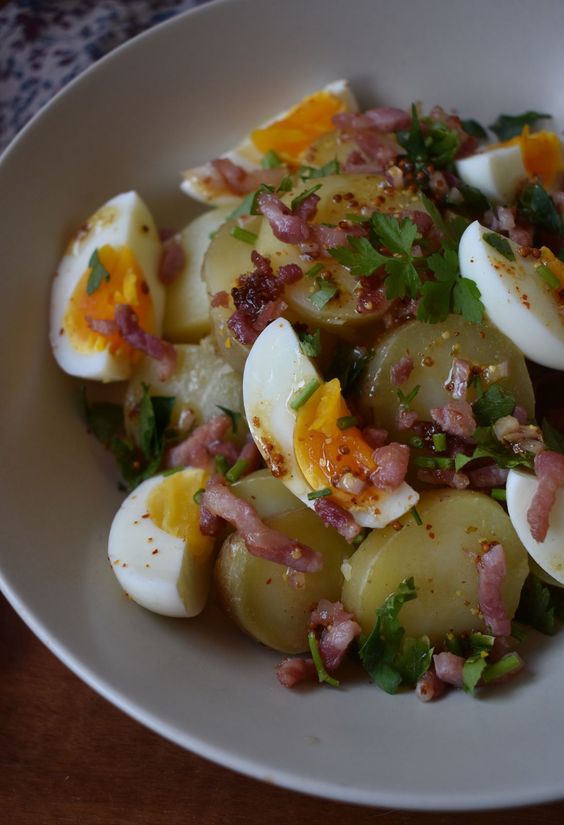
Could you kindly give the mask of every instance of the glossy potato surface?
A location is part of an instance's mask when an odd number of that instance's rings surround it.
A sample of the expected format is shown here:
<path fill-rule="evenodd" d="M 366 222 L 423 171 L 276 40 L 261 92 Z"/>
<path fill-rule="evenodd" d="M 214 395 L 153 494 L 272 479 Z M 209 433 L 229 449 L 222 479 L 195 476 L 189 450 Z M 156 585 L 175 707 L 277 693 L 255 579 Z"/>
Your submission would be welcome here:
<path fill-rule="evenodd" d="M 417 385 L 419 389 L 410 406 L 421 420 L 431 420 L 430 408 L 443 406 L 453 399 L 447 387 L 454 358 L 460 358 L 482 368 L 507 362 L 509 375 L 498 382 L 500 387 L 514 395 L 518 404 L 524 406 L 530 416 L 534 416 L 534 396 L 524 357 L 514 344 L 493 326 L 485 323 L 478 325 L 465 321 L 460 315 L 450 315 L 444 323 L 428 324 L 418 321 L 411 321 L 399 327 L 380 340 L 375 348 L 375 353 L 366 370 L 362 391 L 363 402 L 373 411 L 375 423 L 389 431 L 391 440 L 405 441 L 410 434 L 398 429 L 396 422 L 398 406 L 398 388 L 407 396 Z M 399 387 L 392 383 L 390 370 L 404 355 L 413 359 L 414 367 L 407 381 Z M 467 398 L 471 402 L 476 398 L 476 390 L 470 387 Z"/>
<path fill-rule="evenodd" d="M 323 553 L 325 566 L 317 573 L 289 574 L 287 567 L 250 555 L 239 533 L 235 533 L 228 537 L 221 548 L 215 567 L 215 580 L 220 600 L 226 611 L 245 632 L 268 647 L 287 653 L 299 653 L 308 650 L 307 635 L 310 612 L 321 597 L 333 601 L 339 599 L 343 580 L 340 565 L 350 553 L 351 547 L 333 529 L 325 527 L 319 518 L 310 510 L 304 507 L 265 519 L 267 524 L 288 536 L 304 543 Z"/>
<path fill-rule="evenodd" d="M 471 491 L 442 490 L 423 493 L 417 507 L 423 523 L 418 525 L 411 514 L 400 520 L 401 530 L 389 526 L 381 531 L 373 531 L 350 560 L 351 576 L 344 584 L 342 598 L 345 607 L 354 613 L 365 632 L 369 633 L 375 623 L 376 611 L 405 578 L 414 576 L 418 597 L 401 608 L 400 620 L 407 633 L 414 636 L 428 635 L 434 643 L 443 640 L 447 633 L 486 629 L 478 608 L 478 572 L 475 557 L 484 552 L 484 543 L 502 543 L 505 553 L 508 571 L 502 586 L 502 594 L 507 614 L 512 618 L 517 607 L 522 586 L 528 573 L 527 554 L 503 508 L 487 495 Z"/>

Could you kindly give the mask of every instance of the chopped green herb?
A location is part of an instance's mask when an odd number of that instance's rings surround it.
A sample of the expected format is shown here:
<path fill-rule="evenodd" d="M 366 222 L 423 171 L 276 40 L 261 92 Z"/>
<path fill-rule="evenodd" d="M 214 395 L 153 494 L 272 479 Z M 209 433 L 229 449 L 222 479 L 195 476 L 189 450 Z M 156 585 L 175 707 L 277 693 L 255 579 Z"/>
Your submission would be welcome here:
<path fill-rule="evenodd" d="M 340 685 L 339 681 L 328 674 L 322 659 L 317 638 L 314 631 L 310 631 L 308 634 L 308 643 L 314 664 L 316 668 L 318 679 L 320 683 L 325 682 L 331 686 L 336 687 Z"/>
<path fill-rule="evenodd" d="M 410 511 L 414 519 L 415 523 L 419 526 L 420 526 L 424 523 L 423 522 L 419 513 L 416 507 L 414 506 L 413 506 Z"/>
<path fill-rule="evenodd" d="M 483 239 L 486 243 L 497 251 L 510 261 L 515 261 L 515 258 L 513 250 L 508 239 L 494 232 L 483 233 Z"/>
<path fill-rule="evenodd" d="M 416 224 L 408 218 L 402 220 L 379 212 L 374 212 L 371 218 L 372 229 L 384 245 L 394 253 L 409 255 L 418 232 Z"/>
<path fill-rule="evenodd" d="M 390 259 L 378 252 L 367 238 L 360 238 L 352 236 L 348 238 L 349 243 L 349 247 L 337 247 L 328 249 L 330 256 L 349 269 L 353 276 L 358 277 L 369 276 L 373 274 L 375 270 L 389 261 Z"/>
<path fill-rule="evenodd" d="M 225 477 L 229 469 L 229 464 L 225 456 L 220 454 L 214 456 L 214 461 L 215 467 L 217 472 Z"/>
<path fill-rule="evenodd" d="M 307 496 L 308 500 L 312 501 L 320 498 L 330 496 L 332 492 L 330 488 L 324 488 L 308 493 Z"/>
<path fill-rule="evenodd" d="M 103 280 L 109 283 L 110 275 L 101 262 L 99 256 L 97 247 L 92 253 L 89 260 L 88 265 L 91 269 L 86 286 L 86 291 L 88 295 L 91 295 L 100 287 Z"/>
<path fill-rule="evenodd" d="M 247 469 L 249 463 L 247 459 L 238 459 L 232 466 L 225 474 L 225 478 L 229 483 L 233 483 L 239 480 L 245 473 Z"/>
<path fill-rule="evenodd" d="M 491 496 L 494 500 L 501 501 L 507 501 L 507 496 L 505 488 L 491 488 Z"/>
<path fill-rule="evenodd" d="M 520 134 L 525 125 L 534 126 L 538 120 L 552 118 L 550 114 L 533 111 L 528 111 L 518 115 L 511 115 L 503 114 L 499 115 L 496 121 L 488 127 L 495 133 L 499 141 L 506 141 Z"/>
<path fill-rule="evenodd" d="M 341 430 L 345 430 L 357 426 L 358 422 L 358 418 L 354 416 L 350 415 L 348 416 L 344 416 L 337 419 L 337 427 Z"/>
<path fill-rule="evenodd" d="M 430 456 L 416 456 L 413 460 L 414 465 L 419 468 L 432 470 L 435 469 L 451 469 L 454 465 L 454 460 L 448 457 Z"/>
<path fill-rule="evenodd" d="M 445 433 L 435 433 L 432 437 L 434 449 L 438 452 L 444 452 L 447 447 L 447 441 Z"/>
<path fill-rule="evenodd" d="M 298 208 L 308 197 L 316 192 L 321 188 L 322 184 L 317 184 L 305 190 L 295 197 L 291 202 L 291 207 L 292 211 Z"/>
<path fill-rule="evenodd" d="M 338 293 L 338 287 L 329 281 L 323 278 L 317 278 L 316 281 L 317 289 L 309 295 L 310 302 L 319 310 L 323 309 L 327 303 L 333 299 Z"/>
<path fill-rule="evenodd" d="M 259 215 L 260 213 L 258 207 L 258 196 L 263 192 L 274 192 L 273 187 L 266 184 L 262 184 L 257 190 L 246 195 L 238 206 L 227 216 L 226 221 L 241 217 L 247 215 Z"/>
<path fill-rule="evenodd" d="M 246 230 L 241 227 L 237 225 L 231 229 L 230 234 L 233 237 L 238 240 L 253 246 L 255 245 L 258 238 L 257 234 L 248 230 Z"/>
<path fill-rule="evenodd" d="M 200 505 L 202 497 L 205 491 L 205 488 L 200 488 L 194 493 L 193 500 L 197 505 Z"/>
<path fill-rule="evenodd" d="M 326 177 L 332 175 L 340 174 L 340 165 L 337 159 L 333 159 L 322 166 L 318 168 L 310 166 L 302 166 L 298 171 L 298 175 L 302 180 L 306 180 Z"/>
<path fill-rule="evenodd" d="M 367 217 L 360 214 L 354 213 L 345 213 L 345 219 L 352 223 L 362 224 L 367 222 Z"/>
<path fill-rule="evenodd" d="M 176 474 L 186 469 L 184 466 L 177 466 L 164 470 L 162 473 L 163 476 L 166 477 Z"/>
<path fill-rule="evenodd" d="M 499 467 L 510 469 L 521 466 L 532 469 L 533 465 L 533 457 L 525 455 L 517 454 L 503 446 L 496 438 L 491 427 L 478 427 L 473 434 L 473 438 L 478 444 L 470 457 L 460 453 L 455 456 L 455 470 L 458 471 L 463 468 L 466 464 L 478 458 L 490 458 L 494 460 Z"/>
<path fill-rule="evenodd" d="M 462 206 L 470 211 L 481 213 L 491 208 L 490 200 L 477 188 L 469 185 L 460 183 L 456 187 L 462 197 Z"/>
<path fill-rule="evenodd" d="M 123 409 L 121 405 L 105 402 L 97 402 L 89 404 L 84 386 L 81 390 L 82 405 L 88 429 L 106 448 L 109 448 L 113 438 L 124 433 L 124 422 Z"/>
<path fill-rule="evenodd" d="M 483 126 L 480 123 L 473 119 L 462 119 L 461 124 L 463 129 L 467 134 L 472 136 L 480 140 L 487 140 L 487 133 Z"/>
<path fill-rule="evenodd" d="M 231 427 L 233 434 L 237 433 L 239 423 L 242 417 L 241 413 L 218 404 L 216 406 L 221 412 L 229 417 L 231 421 Z"/>
<path fill-rule="evenodd" d="M 321 351 L 321 343 L 320 330 L 316 329 L 313 333 L 304 332 L 300 332 L 298 336 L 300 341 L 300 349 L 307 357 L 317 357 Z"/>
<path fill-rule="evenodd" d="M 358 535 L 354 538 L 352 542 L 352 546 L 356 549 L 360 546 L 370 532 L 369 528 L 362 528 Z"/>
<path fill-rule="evenodd" d="M 511 637 L 515 639 L 519 644 L 527 638 L 527 634 L 523 626 L 518 623 L 514 621 L 511 624 Z"/>
<path fill-rule="evenodd" d="M 555 235 L 564 234 L 564 224 L 561 216 L 556 208 L 554 202 L 540 182 L 536 181 L 527 184 L 521 192 L 517 206 L 518 213 L 535 226 Z"/>
<path fill-rule="evenodd" d="M 552 289 L 557 289 L 561 287 L 560 279 L 546 266 L 541 264 L 535 267 L 536 271 L 548 285 Z"/>
<path fill-rule="evenodd" d="M 531 573 L 527 578 L 521 592 L 520 602 L 515 617 L 520 621 L 547 635 L 553 635 L 556 631 L 556 619 L 557 607 L 552 590 L 533 574 Z"/>
<path fill-rule="evenodd" d="M 475 652 L 479 652 L 483 650 L 490 651 L 493 649 L 495 638 L 493 635 L 486 634 L 479 632 L 474 632 L 470 634 L 469 641 L 471 649 Z"/>
<path fill-rule="evenodd" d="M 280 193 L 288 192 L 292 190 L 294 185 L 293 182 L 292 177 L 288 175 L 283 178 L 276 191 Z"/>
<path fill-rule="evenodd" d="M 519 655 L 515 652 L 510 652 L 502 657 L 497 662 L 487 665 L 482 674 L 482 680 L 486 685 L 512 673 L 519 671 L 522 667 L 522 661 Z"/>
<path fill-rule="evenodd" d="M 274 150 L 270 149 L 262 158 L 261 163 L 262 168 L 266 169 L 270 169 L 277 168 L 283 165 L 283 161 L 280 157 Z"/>
<path fill-rule="evenodd" d="M 481 323 L 483 319 L 485 308 L 481 300 L 481 293 L 477 285 L 473 280 L 460 276 L 454 285 L 453 292 L 453 301 L 452 308 L 454 312 L 463 316 L 467 321 L 477 324 Z"/>
<path fill-rule="evenodd" d="M 420 449 L 424 447 L 424 442 L 422 438 L 418 436 L 413 436 L 409 438 L 408 443 L 410 446 L 415 448 Z"/>
<path fill-rule="evenodd" d="M 399 143 L 405 150 L 409 159 L 414 162 L 424 162 L 427 158 L 426 146 L 419 119 L 416 105 L 412 104 L 411 108 L 412 122 L 410 130 L 401 130 L 397 131 L 396 136 Z"/>
<path fill-rule="evenodd" d="M 463 666 L 463 687 L 466 692 L 473 694 L 478 684 L 487 665 L 486 657 L 482 654 L 486 651 L 482 651 L 466 659 Z"/>
<path fill-rule="evenodd" d="M 445 168 L 452 164 L 460 146 L 460 139 L 456 130 L 450 128 L 445 124 L 424 117 L 425 131 L 424 135 L 419 119 L 416 106 L 412 104 L 412 125 L 409 131 L 399 130 L 396 135 L 398 141 L 405 150 L 409 159 L 416 164 L 416 168 L 420 168 L 426 164 L 430 164 L 437 168 Z"/>
<path fill-rule="evenodd" d="M 314 278 L 321 272 L 326 268 L 322 263 L 317 263 L 311 267 L 308 271 L 304 273 L 304 276 L 310 278 Z"/>
<path fill-rule="evenodd" d="M 543 419 L 542 424 L 542 430 L 545 443 L 549 450 L 561 453 L 564 453 L 564 433 L 559 432 L 558 430 L 549 423 L 547 419 Z"/>
<path fill-rule="evenodd" d="M 334 357 L 327 371 L 327 381 L 338 377 L 343 394 L 347 394 L 354 390 L 367 364 L 373 356 L 373 351 L 361 346 L 355 346 L 342 342 L 337 345 Z"/>
<path fill-rule="evenodd" d="M 396 392 L 398 398 L 403 409 L 408 409 L 420 390 L 420 385 L 418 384 L 406 395 L 400 388 Z"/>
<path fill-rule="evenodd" d="M 514 396 L 507 392 L 497 383 L 489 387 L 473 405 L 474 414 L 479 425 L 486 426 L 493 424 L 500 418 L 511 414 L 516 406 L 516 400 Z"/>
<path fill-rule="evenodd" d="M 292 410 L 297 410 L 304 405 L 320 386 L 320 382 L 316 379 L 311 379 L 305 386 L 294 394 L 291 399 L 289 405 Z"/>

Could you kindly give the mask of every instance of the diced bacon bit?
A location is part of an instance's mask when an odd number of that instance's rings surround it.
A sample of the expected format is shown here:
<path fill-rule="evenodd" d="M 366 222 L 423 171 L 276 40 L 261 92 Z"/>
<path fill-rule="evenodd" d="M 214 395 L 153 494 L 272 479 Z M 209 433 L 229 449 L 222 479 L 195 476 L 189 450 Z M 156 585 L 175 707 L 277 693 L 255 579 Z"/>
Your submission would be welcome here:
<path fill-rule="evenodd" d="M 407 356 L 402 356 L 399 361 L 390 367 L 390 381 L 395 386 L 401 386 L 407 381 L 414 367 L 413 359 Z"/>
<path fill-rule="evenodd" d="M 354 619 L 353 614 L 346 612 L 340 602 L 333 603 L 325 599 L 321 599 L 312 613 L 310 619 L 310 629 L 316 631 L 321 628 L 321 634 L 319 640 L 319 650 L 325 666 L 328 672 L 334 672 L 339 666 L 351 642 L 361 634 L 361 627 Z"/>
<path fill-rule="evenodd" d="M 129 304 L 118 304 L 115 308 L 115 320 L 120 334 L 124 341 L 135 349 L 141 351 L 159 362 L 158 369 L 159 379 L 163 381 L 168 379 L 174 372 L 176 365 L 177 353 L 175 347 L 170 343 L 147 332 L 140 327 L 136 313 Z"/>
<path fill-rule="evenodd" d="M 385 328 L 388 329 L 393 326 L 416 317 L 419 304 L 419 300 L 411 298 L 405 298 L 392 301 L 389 309 L 383 318 Z"/>
<path fill-rule="evenodd" d="M 211 307 L 228 307 L 229 303 L 229 295 L 226 291 L 222 290 L 214 294 L 210 302 Z"/>
<path fill-rule="evenodd" d="M 210 481 L 201 499 L 201 507 L 228 522 L 238 530 L 249 552 L 254 555 L 302 572 L 315 572 L 323 568 L 323 555 L 308 546 L 289 538 L 264 524 L 251 504 L 237 497 L 228 487 L 222 479 L 216 477 Z"/>
<path fill-rule="evenodd" d="M 467 474 L 470 480 L 472 487 L 480 489 L 485 488 L 502 487 L 506 484 L 508 473 L 508 469 L 502 468 L 495 464 L 490 464 L 486 466 L 471 470 L 467 470 Z"/>
<path fill-rule="evenodd" d="M 532 247 L 534 236 L 534 226 L 530 224 L 526 226 L 519 225 L 509 231 L 509 238 L 518 245 L 525 247 Z"/>
<path fill-rule="evenodd" d="M 376 318 L 380 318 L 390 308 L 390 302 L 385 296 L 385 292 L 384 288 L 375 276 L 361 277 L 358 280 L 358 286 L 355 292 L 357 299 L 356 308 L 356 312 L 360 314 L 372 314 Z"/>
<path fill-rule="evenodd" d="M 323 497 L 315 500 L 314 509 L 317 514 L 322 520 L 326 526 L 332 527 L 350 543 L 361 532 L 361 528 L 356 522 L 351 514 L 335 501 L 328 497 Z"/>
<path fill-rule="evenodd" d="M 461 689 L 463 685 L 463 676 L 464 658 L 447 651 L 433 655 L 433 659 L 436 675 L 440 681 L 454 686 Z"/>
<path fill-rule="evenodd" d="M 376 107 L 366 111 L 365 115 L 376 129 L 384 133 L 393 132 L 410 128 L 411 124 L 411 117 L 410 113 L 400 109 L 392 107 Z"/>
<path fill-rule="evenodd" d="M 259 469 L 262 465 L 263 462 L 262 457 L 250 433 L 247 436 L 245 444 L 237 457 L 237 460 L 243 460 L 247 462 L 244 472 L 242 473 L 240 477 L 244 476 Z"/>
<path fill-rule="evenodd" d="M 399 407 L 396 416 L 396 422 L 399 430 L 407 430 L 412 428 L 417 421 L 418 417 L 416 412 Z"/>
<path fill-rule="evenodd" d="M 263 192 L 258 195 L 257 203 L 259 211 L 265 216 L 276 238 L 286 243 L 297 244 L 308 241 L 310 234 L 310 228 L 307 221 L 298 214 L 294 214 L 290 208 L 283 203 L 277 195 L 267 192 Z M 319 196 L 311 196 L 316 198 L 319 202 Z"/>
<path fill-rule="evenodd" d="M 451 469 L 435 469 L 431 470 L 421 469 L 417 471 L 417 476 L 420 481 L 431 485 L 446 486 L 455 489 L 464 489 L 469 486 L 470 482 L 468 475 L 464 473 L 455 471 Z"/>
<path fill-rule="evenodd" d="M 433 667 L 431 667 L 418 679 L 415 689 L 416 695 L 419 700 L 423 702 L 427 702 L 435 700 L 444 694 L 446 689 L 445 683 L 439 679 Z"/>
<path fill-rule="evenodd" d="M 388 438 L 388 431 L 382 428 L 367 427 L 362 430 L 362 435 L 367 444 L 374 449 L 384 446 Z"/>
<path fill-rule="evenodd" d="M 386 169 L 381 160 L 376 160 L 368 161 L 364 155 L 358 150 L 353 150 L 346 158 L 342 165 L 342 172 L 349 174 L 380 174 Z"/>
<path fill-rule="evenodd" d="M 408 468 L 410 451 L 407 445 L 394 442 L 378 448 L 373 452 L 373 458 L 377 465 L 377 469 L 371 473 L 370 478 L 371 483 L 378 489 L 393 490 L 400 486 L 403 482 Z"/>
<path fill-rule="evenodd" d="M 545 449 L 543 434 L 540 428 L 535 425 L 520 424 L 517 418 L 511 415 L 500 417 L 493 425 L 494 434 L 499 441 L 508 446 L 515 452 L 519 454 L 526 453 L 530 453 L 537 455 Z"/>
<path fill-rule="evenodd" d="M 454 358 L 452 364 L 450 373 L 445 386 L 448 392 L 450 391 L 454 399 L 461 400 L 466 400 L 468 385 L 472 372 L 471 364 L 466 360 L 458 358 Z"/>
<path fill-rule="evenodd" d="M 228 461 L 229 465 L 233 465 L 236 461 L 238 456 L 238 450 L 236 445 L 232 442 L 216 440 L 207 445 L 206 449 L 210 456 L 214 457 L 217 456 L 223 456 Z"/>
<path fill-rule="evenodd" d="M 207 422 L 199 426 L 182 442 L 169 449 L 165 461 L 165 466 L 169 468 L 181 466 L 190 466 L 208 470 L 211 456 L 210 445 L 223 441 L 231 426 L 231 420 L 227 415 L 221 414 L 213 417 Z"/>
<path fill-rule="evenodd" d="M 158 272 L 158 278 L 163 284 L 168 285 L 174 282 L 183 270 L 186 264 L 186 256 L 184 248 L 180 241 L 179 236 L 175 235 L 164 242 L 159 263 Z"/>
<path fill-rule="evenodd" d="M 516 418 L 520 425 L 526 425 L 528 420 L 528 416 L 527 411 L 523 406 L 516 405 L 514 409 L 512 414 L 514 418 Z"/>
<path fill-rule="evenodd" d="M 501 587 L 507 572 L 506 558 L 502 545 L 498 543 L 478 557 L 477 563 L 478 575 L 478 601 L 480 610 L 485 622 L 491 629 L 492 634 L 496 636 L 508 636 L 511 632 L 511 622 L 507 615 L 502 596 Z"/>
<path fill-rule="evenodd" d="M 431 417 L 442 429 L 446 433 L 465 438 L 471 436 L 474 432 L 476 428 L 476 421 L 470 404 L 464 400 L 453 400 L 444 406 L 439 408 L 434 408 L 430 410 Z"/>
<path fill-rule="evenodd" d="M 222 518 L 214 514 L 200 503 L 199 514 L 199 528 L 202 535 L 213 537 L 217 537 L 223 529 L 225 523 Z"/>
<path fill-rule="evenodd" d="M 534 227 L 530 224 L 516 223 L 516 207 L 508 207 L 496 206 L 491 210 L 484 212 L 484 224 L 494 231 L 507 235 L 512 240 L 522 246 L 527 247 L 532 246 L 534 234 Z"/>
<path fill-rule="evenodd" d="M 433 221 L 429 214 L 420 210 L 410 209 L 403 209 L 399 214 L 399 219 L 409 219 L 415 224 L 420 234 L 424 237 L 426 236 L 434 225 Z"/>
<path fill-rule="evenodd" d="M 86 316 L 85 320 L 89 328 L 93 330 L 93 331 L 102 335 L 110 336 L 116 333 L 118 329 L 116 321 L 112 319 L 95 319 L 90 316 Z"/>
<path fill-rule="evenodd" d="M 282 166 L 270 169 L 258 169 L 250 171 L 245 169 L 226 158 L 219 158 L 210 162 L 213 169 L 220 178 L 224 186 L 236 195 L 243 196 L 258 189 L 261 184 L 265 184 L 277 187 L 288 170 Z"/>
<path fill-rule="evenodd" d="M 304 681 L 316 678 L 317 674 L 313 659 L 300 657 L 286 658 L 277 666 L 276 671 L 277 678 L 281 685 L 287 688 L 292 688 Z"/>
<path fill-rule="evenodd" d="M 280 267 L 277 277 L 274 274 L 269 260 L 253 249 L 251 259 L 255 269 L 250 273 L 239 278 L 235 287 L 231 291 L 236 310 L 228 321 L 228 326 L 239 342 L 246 344 L 252 344 L 267 324 L 279 317 L 288 306 L 280 299 L 285 286 L 294 283 L 304 275 L 298 264 L 287 264 Z"/>
<path fill-rule="evenodd" d="M 564 485 L 564 455 L 547 450 L 535 456 L 534 466 L 538 481 L 537 488 L 527 514 L 527 519 L 531 530 L 531 534 L 536 541 L 543 542 L 549 529 L 550 513 L 555 503 L 558 490 Z"/>

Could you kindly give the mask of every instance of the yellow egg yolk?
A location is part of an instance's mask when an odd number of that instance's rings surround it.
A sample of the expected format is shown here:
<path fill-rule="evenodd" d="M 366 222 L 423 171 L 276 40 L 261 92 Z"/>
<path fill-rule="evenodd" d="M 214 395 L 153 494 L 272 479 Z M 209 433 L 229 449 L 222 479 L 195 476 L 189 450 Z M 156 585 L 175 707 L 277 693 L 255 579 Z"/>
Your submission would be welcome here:
<path fill-rule="evenodd" d="M 147 507 L 151 519 L 157 527 L 170 534 L 185 541 L 193 554 L 202 556 L 210 553 L 213 547 L 213 538 L 201 534 L 199 527 L 199 506 L 194 500 L 194 496 L 197 491 L 205 487 L 207 479 L 206 471 L 195 468 L 188 468 L 165 477 L 162 482 L 153 488 L 148 496 Z"/>
<path fill-rule="evenodd" d="M 535 133 L 530 133 L 529 127 L 525 126 L 521 134 L 505 142 L 495 145 L 502 146 L 520 145 L 524 165 L 528 174 L 532 176 L 538 176 L 544 185 L 550 188 L 559 172 L 564 168 L 560 140 L 555 133 L 543 130 Z"/>
<path fill-rule="evenodd" d="M 298 164 L 301 157 L 311 144 L 322 135 L 333 130 L 332 116 L 345 110 L 345 104 L 335 95 L 327 91 L 319 91 L 305 98 L 280 119 L 267 126 L 253 131 L 249 137 L 257 149 L 263 154 L 271 150 L 275 151 L 281 159 L 291 164 Z"/>
<path fill-rule="evenodd" d="M 138 355 L 122 338 L 117 331 L 111 334 L 103 334 L 92 330 L 88 323 L 88 319 L 99 320 L 113 320 L 116 304 L 129 304 L 136 313 L 141 327 L 147 332 L 154 333 L 154 312 L 149 287 L 144 278 L 143 273 L 131 249 L 127 246 L 117 247 L 106 245 L 97 250 L 99 262 L 110 278 L 102 277 L 99 285 L 89 295 L 87 288 L 93 267 L 88 267 L 79 280 L 69 301 L 63 324 L 65 330 L 75 350 L 86 354 L 107 349 L 114 354 L 126 354 L 134 360 Z"/>
<path fill-rule="evenodd" d="M 346 508 L 377 508 L 376 504 L 383 494 L 369 483 L 369 475 L 378 467 L 372 457 L 373 449 L 365 441 L 359 428 L 353 425 L 342 430 L 338 425 L 338 420 L 350 417 L 350 413 L 342 396 L 339 380 L 334 379 L 320 386 L 307 402 L 299 409 L 294 434 L 294 451 L 301 470 L 309 485 L 315 490 L 330 488 L 332 496 Z M 352 493 L 340 487 L 349 478 L 359 480 L 367 484 L 361 492 Z"/>

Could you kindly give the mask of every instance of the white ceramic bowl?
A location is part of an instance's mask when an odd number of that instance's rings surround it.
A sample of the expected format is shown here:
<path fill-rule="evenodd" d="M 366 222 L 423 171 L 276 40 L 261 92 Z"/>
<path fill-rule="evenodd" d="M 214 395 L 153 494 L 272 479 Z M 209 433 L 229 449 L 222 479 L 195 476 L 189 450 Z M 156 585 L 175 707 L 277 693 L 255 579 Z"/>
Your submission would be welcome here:
<path fill-rule="evenodd" d="M 419 703 L 412 694 L 390 697 L 366 683 L 302 693 L 283 690 L 276 682 L 273 668 L 279 659 L 227 626 L 212 610 L 194 621 L 166 621 L 124 600 L 105 559 L 108 527 L 121 498 L 97 446 L 86 435 L 79 411 L 78 386 L 56 369 L 46 340 L 49 282 L 68 234 L 98 205 L 117 192 L 136 187 L 151 206 L 160 225 L 181 225 L 194 208 L 178 191 L 178 171 L 230 148 L 250 127 L 335 78 L 348 76 L 363 103 L 407 106 L 414 100 L 441 104 L 488 123 L 499 113 L 535 108 L 563 117 L 564 7 L 560 0 L 518 4 L 510 0 L 444 0 L 381 2 L 377 0 L 229 0 L 198 9 L 143 35 L 100 62 L 51 103 L 18 138 L 0 162 L 1 319 L 3 386 L 1 413 L 3 487 L 0 550 L 1 579 L 6 595 L 39 637 L 84 680 L 128 713 L 175 742 L 232 768 L 288 787 L 338 799 L 378 805 L 428 809 L 462 809 L 532 803 L 564 796 L 561 758 L 564 729 L 561 694 L 564 677 L 564 637 L 542 641 L 528 656 L 528 673 L 515 684 L 476 700 L 455 692 L 432 706 Z"/>

